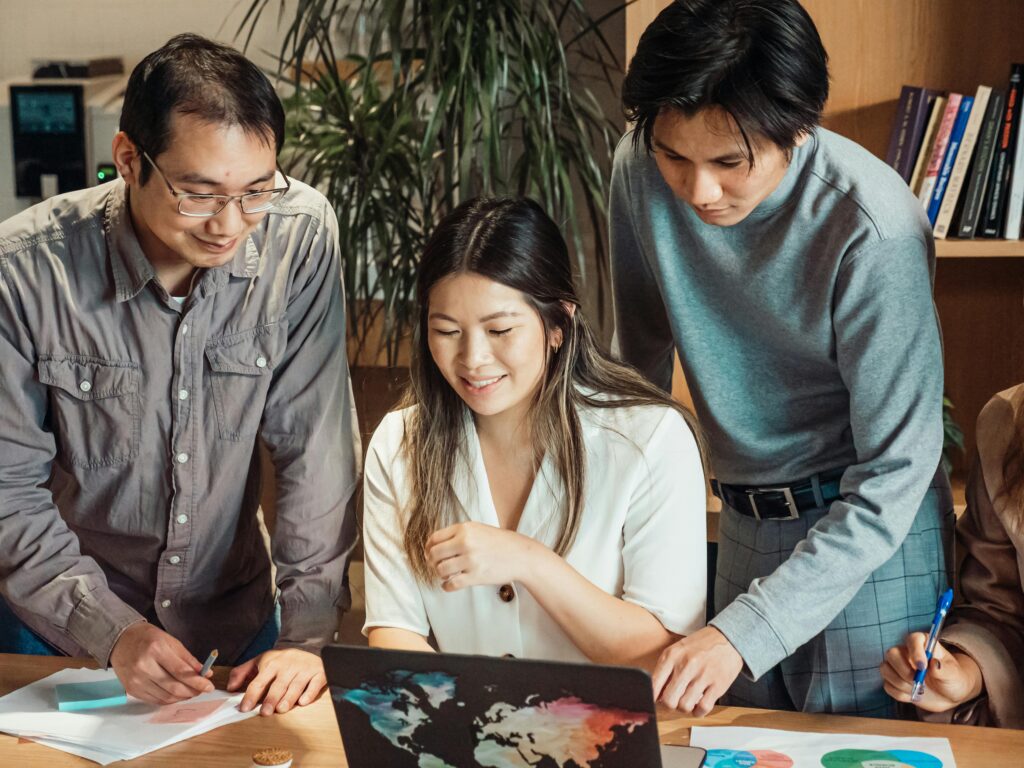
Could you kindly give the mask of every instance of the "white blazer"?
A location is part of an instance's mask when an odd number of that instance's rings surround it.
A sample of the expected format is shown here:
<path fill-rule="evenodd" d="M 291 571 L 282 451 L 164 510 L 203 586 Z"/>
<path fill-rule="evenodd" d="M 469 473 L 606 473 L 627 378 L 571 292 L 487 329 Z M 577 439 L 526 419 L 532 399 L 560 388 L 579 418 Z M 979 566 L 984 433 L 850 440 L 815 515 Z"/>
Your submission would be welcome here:
<path fill-rule="evenodd" d="M 659 405 L 608 409 L 582 408 L 579 413 L 587 455 L 584 510 L 577 536 L 565 559 L 588 580 L 608 593 L 642 606 L 672 632 L 686 636 L 705 625 L 706 583 L 706 486 L 695 439 L 679 413 Z M 406 417 L 411 409 L 389 413 L 376 430 L 369 447 L 365 466 L 363 530 L 366 572 L 366 633 L 373 627 L 399 628 L 434 638 L 440 651 L 583 662 L 586 657 L 522 585 L 513 585 L 514 592 L 494 586 L 476 586 L 450 593 L 415 579 L 403 546 L 407 502 L 410 497 L 407 462 L 401 447 Z M 462 520 L 498 525 L 474 422 L 466 408 L 464 439 L 452 481 Z M 564 488 L 551 460 L 544 458 L 516 530 L 553 548 L 556 539 Z"/>

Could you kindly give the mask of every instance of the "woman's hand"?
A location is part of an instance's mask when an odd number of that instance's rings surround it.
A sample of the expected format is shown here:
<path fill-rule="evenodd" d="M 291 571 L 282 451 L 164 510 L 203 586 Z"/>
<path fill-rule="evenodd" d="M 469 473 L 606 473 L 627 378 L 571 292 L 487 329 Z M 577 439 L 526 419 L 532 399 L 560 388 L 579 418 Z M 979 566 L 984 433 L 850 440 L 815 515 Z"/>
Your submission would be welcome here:
<path fill-rule="evenodd" d="M 426 544 L 426 559 L 442 581 L 442 588 L 449 592 L 471 586 L 486 585 L 498 586 L 515 581 L 522 581 L 521 575 L 529 570 L 529 563 L 541 545 L 531 539 L 516 532 L 477 522 L 466 522 L 447 527 L 432 534 Z"/>
<path fill-rule="evenodd" d="M 944 712 L 980 695 L 983 687 L 982 675 L 976 662 L 967 654 L 949 652 L 941 643 L 936 643 L 931 662 L 928 668 L 923 694 L 919 701 L 913 702 L 919 709 L 930 712 Z M 916 672 L 927 664 L 925 649 L 928 635 L 922 631 L 909 634 L 903 645 L 893 647 L 888 650 L 880 667 L 885 691 L 898 702 L 910 702 Z"/>

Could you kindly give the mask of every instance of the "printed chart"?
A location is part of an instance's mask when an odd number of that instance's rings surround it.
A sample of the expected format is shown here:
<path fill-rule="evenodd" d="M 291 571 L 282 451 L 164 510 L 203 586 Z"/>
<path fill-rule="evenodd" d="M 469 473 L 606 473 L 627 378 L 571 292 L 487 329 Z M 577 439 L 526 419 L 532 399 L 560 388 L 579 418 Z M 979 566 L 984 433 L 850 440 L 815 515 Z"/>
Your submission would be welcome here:
<path fill-rule="evenodd" d="M 822 768 L 943 768 L 943 762 L 933 755 L 921 751 L 895 749 L 885 750 L 843 749 L 828 753 L 821 758 Z"/>
<path fill-rule="evenodd" d="M 719 727 L 693 727 L 690 744 L 708 750 L 706 768 L 956 768 L 949 740 L 942 738 L 886 737 L 873 735 L 842 733 L 812 733 L 767 729 L 723 726 Z"/>
<path fill-rule="evenodd" d="M 745 750 L 715 749 L 708 751 L 705 763 L 705 768 L 793 768 L 794 764 L 792 759 L 787 755 L 771 750 Z"/>

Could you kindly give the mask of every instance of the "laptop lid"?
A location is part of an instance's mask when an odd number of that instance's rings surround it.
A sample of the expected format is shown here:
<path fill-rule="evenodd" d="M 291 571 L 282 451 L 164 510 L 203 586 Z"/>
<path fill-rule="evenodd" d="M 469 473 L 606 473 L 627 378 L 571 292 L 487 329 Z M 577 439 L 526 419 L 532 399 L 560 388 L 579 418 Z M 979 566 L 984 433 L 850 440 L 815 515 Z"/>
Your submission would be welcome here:
<path fill-rule="evenodd" d="M 329 646 L 323 650 L 323 661 L 350 768 L 381 766 L 400 768 L 487 766 L 498 768 L 585 766 L 609 768 L 662 765 L 649 675 L 637 669 L 593 665 L 386 650 L 347 646 Z"/>

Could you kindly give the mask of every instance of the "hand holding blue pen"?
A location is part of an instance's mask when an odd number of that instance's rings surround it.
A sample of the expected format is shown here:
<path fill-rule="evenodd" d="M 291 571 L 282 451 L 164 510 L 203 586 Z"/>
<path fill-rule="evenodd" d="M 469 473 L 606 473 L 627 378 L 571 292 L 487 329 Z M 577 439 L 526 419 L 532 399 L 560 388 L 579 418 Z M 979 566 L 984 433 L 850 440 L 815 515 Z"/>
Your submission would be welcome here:
<path fill-rule="evenodd" d="M 953 599 L 953 589 L 948 589 L 940 596 L 932 623 L 925 649 L 926 661 L 924 668 L 917 670 L 914 679 L 914 683 L 911 696 L 911 701 L 916 703 L 920 700 L 924 689 L 924 683 L 928 667 L 931 661 L 941 629 L 947 615 Z"/>

